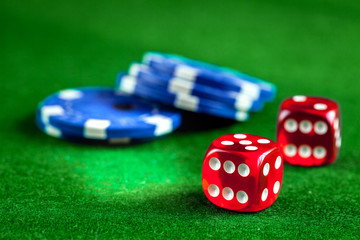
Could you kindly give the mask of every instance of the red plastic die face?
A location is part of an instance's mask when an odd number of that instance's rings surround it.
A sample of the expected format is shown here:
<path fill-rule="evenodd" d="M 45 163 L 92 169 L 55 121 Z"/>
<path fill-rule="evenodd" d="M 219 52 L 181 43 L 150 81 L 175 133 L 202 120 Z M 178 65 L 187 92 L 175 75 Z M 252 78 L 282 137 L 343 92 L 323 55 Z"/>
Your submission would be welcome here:
<path fill-rule="evenodd" d="M 249 212 L 260 211 L 270 206 L 276 199 L 279 193 L 282 184 L 283 166 L 281 153 L 276 143 L 269 139 L 249 134 L 228 134 L 215 139 L 211 144 L 208 149 L 204 159 L 202 171 L 202 184 L 205 195 L 212 203 L 220 207 L 234 211 Z"/>
<path fill-rule="evenodd" d="M 283 101 L 281 105 L 278 117 L 277 130 L 277 140 L 284 157 L 284 161 L 290 164 L 304 166 L 319 166 L 333 163 L 337 157 L 341 143 L 340 117 L 339 108 L 337 103 L 329 99 L 317 97 L 301 96 L 294 96 Z"/>

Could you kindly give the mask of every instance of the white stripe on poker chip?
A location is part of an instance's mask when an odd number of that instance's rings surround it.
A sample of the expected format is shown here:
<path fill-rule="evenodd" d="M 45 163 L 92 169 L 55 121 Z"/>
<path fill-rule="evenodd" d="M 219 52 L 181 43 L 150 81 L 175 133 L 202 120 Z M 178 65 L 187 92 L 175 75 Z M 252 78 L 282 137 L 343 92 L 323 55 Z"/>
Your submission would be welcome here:
<path fill-rule="evenodd" d="M 172 130 L 173 132 L 173 122 L 171 118 L 166 117 L 162 115 L 152 115 L 154 116 L 145 117 L 144 120 L 147 123 L 155 125 L 155 130 L 154 132 L 155 136 L 160 136 L 171 132 Z"/>
<path fill-rule="evenodd" d="M 50 116 L 54 116 L 63 115 L 65 111 L 60 105 L 46 105 L 48 106 L 43 106 L 41 109 L 41 119 L 44 124 L 48 124 L 49 122 L 49 118 Z"/>
<path fill-rule="evenodd" d="M 197 69 L 194 68 L 189 66 L 183 65 L 181 65 L 176 67 L 174 72 L 174 76 L 186 79 L 192 81 L 194 81 L 195 80 L 198 73 Z"/>
<path fill-rule="evenodd" d="M 199 102 L 199 98 L 185 94 L 181 93 L 177 93 L 176 96 L 175 103 L 174 101 L 174 106 L 179 108 L 191 111 L 195 111 L 194 112 L 198 110 Z"/>
<path fill-rule="evenodd" d="M 67 90 L 63 90 L 59 92 L 58 98 L 66 100 L 72 100 L 80 98 L 83 96 L 83 93 L 80 91 L 72 89 L 65 89 Z"/>
<path fill-rule="evenodd" d="M 63 135 L 62 134 L 61 130 L 57 128 L 52 126 L 53 125 L 46 124 L 44 130 L 47 134 L 54 137 L 59 138 Z"/>
<path fill-rule="evenodd" d="M 138 64 L 136 63 L 135 63 L 131 65 L 129 69 L 129 71 L 128 71 L 131 76 L 137 77 L 139 72 L 142 68 L 147 68 L 147 66 Z"/>
<path fill-rule="evenodd" d="M 260 93 L 260 89 L 258 85 L 252 83 L 246 82 L 242 82 L 241 85 L 241 93 L 248 95 L 252 99 L 259 99 Z"/>
<path fill-rule="evenodd" d="M 93 119 L 89 119 L 85 122 L 84 127 L 84 136 L 85 138 L 94 139 L 105 139 L 107 138 L 106 129 L 110 126 L 110 122 L 109 120 Z"/>
<path fill-rule="evenodd" d="M 248 113 L 243 111 L 237 111 L 235 115 L 235 119 L 239 121 L 243 121 L 247 120 L 248 116 Z"/>
<path fill-rule="evenodd" d="M 190 94 L 194 86 L 194 82 L 188 81 L 178 78 L 173 78 L 169 81 L 168 90 L 169 92 L 176 93 L 181 93 Z"/>
<path fill-rule="evenodd" d="M 241 93 L 236 96 L 235 105 L 234 104 L 235 108 L 236 108 L 240 110 L 247 111 L 251 108 L 253 102 L 252 101 L 247 95 Z"/>
<path fill-rule="evenodd" d="M 133 93 L 134 93 L 137 82 L 136 79 L 132 76 L 126 75 L 121 78 L 119 89 L 120 90 L 124 92 L 132 94 Z"/>

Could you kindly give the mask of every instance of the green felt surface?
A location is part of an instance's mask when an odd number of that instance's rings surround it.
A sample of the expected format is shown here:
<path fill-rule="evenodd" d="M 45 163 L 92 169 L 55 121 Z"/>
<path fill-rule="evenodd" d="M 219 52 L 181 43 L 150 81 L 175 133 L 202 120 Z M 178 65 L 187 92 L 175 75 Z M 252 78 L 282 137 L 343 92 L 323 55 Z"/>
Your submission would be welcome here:
<path fill-rule="evenodd" d="M 15 239 L 44 239 L 183 238 L 205 239 L 210 238 L 240 239 L 245 238 L 266 239 L 271 238 L 338 239 L 359 238 L 360 209 L 360 113 L 359 109 L 360 79 L 360 3 L 356 1 L 335 1 L 307 0 L 298 2 L 257 0 L 251 1 L 148 1 L 140 0 L 124 2 L 114 1 L 16 1 L 2 0 L 0 4 L 0 124 L 0 238 Z M 71 143 L 46 136 L 34 126 L 34 113 L 38 102 L 59 89 L 91 85 L 113 85 L 116 72 L 127 68 L 130 62 L 141 59 L 142 53 L 149 50 L 175 53 L 238 69 L 275 83 L 278 87 L 278 95 L 274 103 L 267 105 L 263 112 L 252 115 L 250 122 L 233 124 L 213 123 L 211 118 L 201 118 L 208 123 L 206 129 L 195 119 L 187 121 L 188 130 L 179 131 L 165 138 L 147 144 L 125 147 L 91 146 Z M 343 127 L 343 144 L 338 161 L 333 165 L 317 168 L 302 168 L 285 165 L 282 189 L 276 202 L 266 210 L 251 214 L 235 213 L 217 208 L 206 199 L 201 189 L 201 167 L 204 154 L 211 141 L 221 135 L 234 132 L 246 132 L 274 139 L 277 110 L 282 99 L 295 94 L 304 94 L 325 96 L 337 100 L 341 106 Z"/>

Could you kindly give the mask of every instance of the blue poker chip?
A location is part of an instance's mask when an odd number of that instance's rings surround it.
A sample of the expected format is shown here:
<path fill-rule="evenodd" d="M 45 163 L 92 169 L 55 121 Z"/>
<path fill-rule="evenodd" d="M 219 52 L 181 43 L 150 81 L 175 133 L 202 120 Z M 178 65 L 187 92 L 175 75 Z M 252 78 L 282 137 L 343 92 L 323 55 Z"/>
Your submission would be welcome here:
<path fill-rule="evenodd" d="M 115 94 L 114 89 L 107 87 L 83 87 L 85 88 L 66 89 L 51 95 L 39 104 L 38 111 L 39 118 L 45 126 L 49 126 L 60 130 L 64 133 L 71 133 L 70 136 L 78 136 L 85 139 L 105 140 L 126 138 L 135 139 L 157 137 L 171 133 L 181 125 L 181 115 L 179 112 L 155 105 L 125 94 Z"/>
<path fill-rule="evenodd" d="M 149 66 L 159 71 L 165 72 L 171 75 L 192 81 L 221 89 L 246 93 L 256 99 L 260 98 L 264 101 L 272 101 L 276 95 L 276 87 L 275 85 L 258 78 L 227 68 L 217 66 L 203 62 L 182 57 L 176 55 L 148 52 L 143 56 L 143 62 Z"/>
<path fill-rule="evenodd" d="M 129 67 L 129 74 L 137 78 L 139 83 L 145 85 L 152 85 L 172 93 L 186 93 L 186 94 L 216 101 L 223 103 L 241 111 L 253 111 L 258 112 L 262 110 L 264 106 L 264 104 L 260 99 L 256 100 L 252 99 L 248 95 L 232 91 L 227 91 L 208 86 L 201 84 L 199 84 L 179 78 L 173 77 L 167 74 L 160 72 L 155 71 L 150 67 L 146 65 L 134 63 Z"/>
<path fill-rule="evenodd" d="M 202 113 L 230 119 L 238 121 L 247 121 L 249 117 L 248 112 L 244 111 L 239 111 L 227 106 L 227 105 L 214 101 L 197 97 L 182 93 L 170 93 L 166 91 L 139 83 L 137 78 L 130 75 L 126 75 L 121 73 L 117 77 L 117 82 L 116 84 L 118 92 L 123 93 L 132 94 L 149 100 L 154 101 L 177 108 L 188 111 Z"/>

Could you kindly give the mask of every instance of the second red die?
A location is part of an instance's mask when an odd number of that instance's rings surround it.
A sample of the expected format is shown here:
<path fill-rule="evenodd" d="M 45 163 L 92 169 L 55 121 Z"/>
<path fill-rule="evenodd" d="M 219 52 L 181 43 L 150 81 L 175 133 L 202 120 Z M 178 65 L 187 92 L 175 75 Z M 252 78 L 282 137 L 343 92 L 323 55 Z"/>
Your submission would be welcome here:
<path fill-rule="evenodd" d="M 250 212 L 259 211 L 268 207 L 275 201 L 279 193 L 281 187 L 283 174 L 283 166 L 281 153 L 276 143 L 269 139 L 249 134 L 228 134 L 215 139 L 208 148 L 203 164 L 202 173 L 202 184 L 205 195 L 211 202 L 220 207 L 231 210 L 245 212 Z"/>
<path fill-rule="evenodd" d="M 278 117 L 277 132 L 277 140 L 280 148 L 283 153 L 284 159 L 289 164 L 305 166 L 315 166 L 326 165 L 334 162 L 337 157 L 341 143 L 340 113 L 338 104 L 334 101 L 325 98 L 305 96 L 295 96 L 291 98 L 285 99 L 281 105 Z"/>

